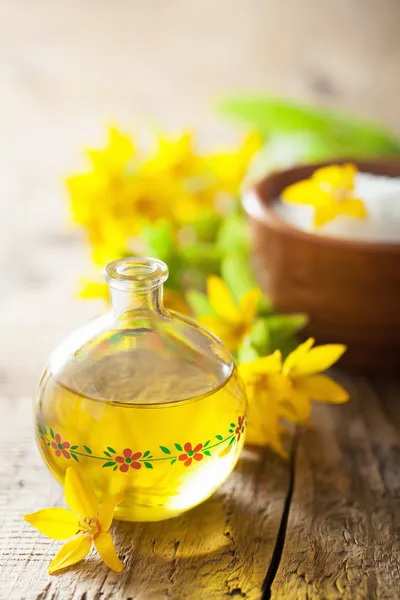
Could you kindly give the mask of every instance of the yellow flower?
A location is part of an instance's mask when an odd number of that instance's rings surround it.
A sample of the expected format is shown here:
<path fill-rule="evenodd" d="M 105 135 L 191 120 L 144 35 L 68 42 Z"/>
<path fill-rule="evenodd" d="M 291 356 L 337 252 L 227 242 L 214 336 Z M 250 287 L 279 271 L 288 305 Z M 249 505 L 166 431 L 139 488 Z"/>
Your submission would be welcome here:
<path fill-rule="evenodd" d="M 228 287 L 222 279 L 216 276 L 210 276 L 207 281 L 207 292 L 209 302 L 216 315 L 204 316 L 197 320 L 206 327 L 222 340 L 231 351 L 236 350 L 250 332 L 256 316 L 258 302 L 261 296 L 261 292 L 257 289 L 250 290 L 244 294 L 240 301 L 238 307 L 234 302 L 232 295 Z"/>
<path fill-rule="evenodd" d="M 89 171 L 72 176 L 67 180 L 73 220 L 87 230 L 87 237 L 92 249 L 92 257 L 95 263 L 103 265 L 122 256 L 131 254 L 132 238 L 138 234 L 145 223 L 153 223 L 163 219 L 171 221 L 177 228 L 194 222 L 206 212 L 219 210 L 220 196 L 237 194 L 248 163 L 257 148 L 255 136 L 250 136 L 241 147 L 230 154 L 210 155 L 201 155 L 195 152 L 192 133 L 186 132 L 177 137 L 157 136 L 155 151 L 144 156 L 136 151 L 130 138 L 111 126 L 107 145 L 101 149 L 89 149 L 86 153 L 89 159 Z"/>
<path fill-rule="evenodd" d="M 364 218 L 368 215 L 361 199 L 353 197 L 354 179 L 357 169 L 353 164 L 347 164 L 342 166 L 336 165 L 327 166 L 316 170 L 310 178 L 293 184 L 283 190 L 282 197 L 287 202 L 311 205 L 315 208 L 314 219 L 314 226 L 319 227 L 334 219 L 341 214 L 357 218 Z"/>
<path fill-rule="evenodd" d="M 244 363 L 239 366 L 239 371 L 245 384 L 249 402 L 249 425 L 246 439 L 249 444 L 269 445 L 280 454 L 286 454 L 281 439 L 284 428 L 281 420 L 296 423 L 306 422 L 310 414 L 312 400 L 333 403 L 342 403 L 347 401 L 349 397 L 347 391 L 329 377 L 320 373 L 334 364 L 345 351 L 345 346 L 337 344 L 324 345 L 312 348 L 315 339 L 309 338 L 288 356 L 283 363 L 280 351 L 266 357 L 258 358 L 250 363 Z"/>
<path fill-rule="evenodd" d="M 84 559 L 90 551 L 93 543 L 105 564 L 114 571 L 119 572 L 123 571 L 123 566 L 116 553 L 111 535 L 108 531 L 111 525 L 115 508 L 122 499 L 120 494 L 105 498 L 101 506 L 93 491 L 89 488 L 81 476 L 73 467 L 69 467 L 66 472 L 65 483 L 65 499 L 72 512 L 63 508 L 53 508 L 45 509 L 24 516 L 24 519 L 48 537 L 58 540 L 72 539 L 65 543 L 51 562 L 48 570 L 49 574 L 53 574 Z"/>

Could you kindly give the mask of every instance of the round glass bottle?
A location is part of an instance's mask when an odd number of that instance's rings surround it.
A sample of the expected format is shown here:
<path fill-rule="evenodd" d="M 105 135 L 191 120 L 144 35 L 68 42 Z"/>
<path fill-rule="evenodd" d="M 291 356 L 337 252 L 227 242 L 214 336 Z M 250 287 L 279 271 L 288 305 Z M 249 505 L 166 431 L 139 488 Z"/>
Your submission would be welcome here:
<path fill-rule="evenodd" d="M 219 487 L 235 466 L 244 440 L 246 397 L 233 360 L 221 341 L 190 319 L 168 310 L 162 304 L 162 286 L 168 275 L 167 265 L 153 258 L 127 258 L 110 263 L 105 270 L 110 290 L 111 308 L 108 313 L 92 321 L 65 339 L 53 353 L 41 379 L 35 405 L 38 443 L 43 459 L 54 476 L 62 483 L 68 466 L 77 467 L 99 496 L 122 493 L 123 499 L 116 512 L 116 518 L 137 521 L 153 521 L 173 517 L 203 501 Z"/>

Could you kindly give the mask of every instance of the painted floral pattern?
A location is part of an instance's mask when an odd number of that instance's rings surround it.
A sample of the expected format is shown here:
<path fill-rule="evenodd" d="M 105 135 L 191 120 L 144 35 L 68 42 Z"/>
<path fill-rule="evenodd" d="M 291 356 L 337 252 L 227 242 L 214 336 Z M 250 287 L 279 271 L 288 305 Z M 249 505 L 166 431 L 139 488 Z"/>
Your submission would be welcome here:
<path fill-rule="evenodd" d="M 238 445 L 247 425 L 245 415 L 240 415 L 236 423 L 232 421 L 226 435 L 217 434 L 204 442 L 194 441 L 187 441 L 182 444 L 177 442 L 169 446 L 160 445 L 154 455 L 149 449 L 143 452 L 136 448 L 115 449 L 109 445 L 98 454 L 94 454 L 91 448 L 86 445 L 73 445 L 68 441 L 63 440 L 61 434 L 45 424 L 37 422 L 37 435 L 43 444 L 53 449 L 56 458 L 72 459 L 79 463 L 82 458 L 95 459 L 101 463 L 101 468 L 110 469 L 124 473 L 131 473 L 142 468 L 153 470 L 160 461 L 169 461 L 169 465 L 179 464 L 186 468 L 214 455 L 221 457 L 228 453 L 231 447 Z"/>
<path fill-rule="evenodd" d="M 55 450 L 55 455 L 59 458 L 62 454 L 64 458 L 69 459 L 70 459 L 70 454 L 67 449 L 70 448 L 70 443 L 66 441 L 62 442 L 61 437 L 59 433 L 55 434 L 54 439 L 51 443 L 52 448 Z"/>
<path fill-rule="evenodd" d="M 119 469 L 122 472 L 127 472 L 131 468 L 136 469 L 140 469 L 142 465 L 138 460 L 143 454 L 140 452 L 133 453 L 131 449 L 127 448 L 123 450 L 123 456 L 116 456 L 115 461 L 120 464 Z"/>
<path fill-rule="evenodd" d="M 193 460 L 197 461 L 201 461 L 205 455 L 201 451 L 204 445 L 200 443 L 193 448 L 191 443 L 187 441 L 184 445 L 185 452 L 178 457 L 179 461 L 183 461 L 186 467 L 190 466 Z"/>

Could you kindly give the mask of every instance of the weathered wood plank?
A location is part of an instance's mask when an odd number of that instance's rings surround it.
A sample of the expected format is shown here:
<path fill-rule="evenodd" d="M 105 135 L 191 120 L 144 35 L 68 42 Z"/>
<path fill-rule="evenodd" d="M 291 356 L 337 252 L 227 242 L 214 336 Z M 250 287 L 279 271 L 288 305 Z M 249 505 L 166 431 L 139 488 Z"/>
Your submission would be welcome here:
<path fill-rule="evenodd" d="M 282 558 L 272 589 L 271 598 L 289 600 L 316 599 L 397 599 L 400 594 L 400 435 L 392 417 L 388 417 L 374 388 L 364 379 L 347 379 L 345 383 L 352 391 L 352 400 L 348 405 L 337 407 L 318 406 L 314 418 L 314 427 L 303 431 L 300 435 L 296 452 L 294 488 Z M 400 386 L 397 382 L 390 393 L 399 395 Z"/>
<path fill-rule="evenodd" d="M 84 599 L 185 600 L 219 600 L 236 597 L 259 600 L 262 584 L 273 553 L 289 479 L 289 465 L 267 452 L 245 451 L 237 469 L 220 492 L 200 507 L 174 520 L 159 523 L 137 524 L 117 523 L 114 530 L 116 546 L 126 565 L 123 575 L 113 574 L 94 556 L 58 577 L 47 576 L 47 565 L 61 543 L 48 540 L 23 521 L 23 514 L 44 507 L 64 504 L 62 490 L 51 478 L 34 448 L 32 437 L 31 402 L 27 399 L 11 400 L 2 397 L 0 404 L 1 439 L 0 444 L 1 467 L 0 474 L 0 598 L 10 600 L 53 599 Z"/>

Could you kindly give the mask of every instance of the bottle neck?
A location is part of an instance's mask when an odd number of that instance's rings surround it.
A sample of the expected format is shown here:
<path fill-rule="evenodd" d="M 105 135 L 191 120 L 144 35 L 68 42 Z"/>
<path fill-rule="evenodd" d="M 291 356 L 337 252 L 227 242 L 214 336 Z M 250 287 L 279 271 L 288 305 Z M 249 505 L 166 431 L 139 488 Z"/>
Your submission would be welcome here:
<path fill-rule="evenodd" d="M 160 284 L 151 288 L 137 289 L 131 287 L 124 289 L 118 288 L 110 285 L 111 308 L 114 315 L 118 317 L 129 312 L 142 313 L 147 313 L 152 312 L 161 315 L 165 314 L 165 309 L 163 305 L 163 285 Z"/>

